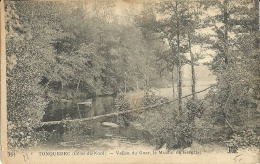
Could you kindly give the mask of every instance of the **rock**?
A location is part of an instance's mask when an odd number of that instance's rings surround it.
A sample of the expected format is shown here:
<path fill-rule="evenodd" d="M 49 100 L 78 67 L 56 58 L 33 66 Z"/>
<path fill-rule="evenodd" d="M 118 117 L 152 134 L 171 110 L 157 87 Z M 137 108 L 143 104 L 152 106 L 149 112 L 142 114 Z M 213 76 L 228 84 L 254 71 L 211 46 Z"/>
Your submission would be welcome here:
<path fill-rule="evenodd" d="M 116 124 L 111 122 L 103 122 L 102 125 L 108 127 L 112 127 L 116 128 L 120 126 Z"/>

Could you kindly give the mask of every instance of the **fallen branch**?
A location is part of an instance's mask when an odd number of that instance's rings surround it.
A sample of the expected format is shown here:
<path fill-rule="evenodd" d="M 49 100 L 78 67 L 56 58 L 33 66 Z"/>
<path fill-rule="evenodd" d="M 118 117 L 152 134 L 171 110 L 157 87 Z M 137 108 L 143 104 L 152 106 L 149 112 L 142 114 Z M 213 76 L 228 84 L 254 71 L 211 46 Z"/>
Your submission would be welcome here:
<path fill-rule="evenodd" d="M 162 103 L 151 106 L 145 107 L 134 109 L 130 109 L 125 111 L 117 112 L 101 115 L 88 118 L 76 119 L 71 120 L 67 120 L 65 121 L 71 122 L 78 121 L 82 121 L 95 120 L 100 118 L 103 117 L 113 116 L 123 114 L 141 110 L 153 108 L 166 104 L 173 102 L 178 100 L 179 99 L 175 99 L 173 100 L 172 100 Z M 41 126 L 45 125 L 58 124 L 62 122 L 63 121 L 51 121 L 47 122 L 43 122 L 42 121 Z M 203 92 L 215 86 L 211 86 L 207 88 L 197 92 L 195 92 L 195 94 Z M 188 95 L 187 95 L 181 98 L 182 99 L 186 98 L 192 95 L 192 94 Z"/>
<path fill-rule="evenodd" d="M 200 91 L 194 93 L 197 94 L 203 92 L 211 88 L 215 87 L 215 85 L 213 85 L 209 87 Z M 193 95 L 194 94 L 189 94 L 191 95 L 187 95 L 181 98 L 181 99 L 186 98 Z M 173 101 L 177 101 L 179 99 L 174 99 L 176 100 L 171 100 Z"/>

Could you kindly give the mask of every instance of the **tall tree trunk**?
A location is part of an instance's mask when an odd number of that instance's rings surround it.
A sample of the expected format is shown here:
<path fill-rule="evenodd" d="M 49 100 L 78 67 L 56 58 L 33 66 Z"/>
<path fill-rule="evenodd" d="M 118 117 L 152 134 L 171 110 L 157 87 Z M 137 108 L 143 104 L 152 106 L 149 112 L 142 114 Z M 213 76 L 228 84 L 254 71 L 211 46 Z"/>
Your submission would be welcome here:
<path fill-rule="evenodd" d="M 175 98 L 175 90 L 174 86 L 175 88 L 174 75 L 174 68 L 176 63 L 174 62 L 176 61 L 171 61 L 173 62 L 172 65 L 172 84 L 173 90 L 172 88 L 173 94 L 173 101 Z M 175 50 L 174 49 L 174 45 L 170 42 L 169 44 L 171 48 L 173 55 L 172 53 L 173 57 L 174 59 L 174 54 Z M 168 37 L 168 40 L 172 40 L 172 37 Z M 173 103 L 175 109 L 175 100 Z M 178 75 L 177 78 L 178 80 Z"/>
<path fill-rule="evenodd" d="M 259 22 L 259 0 L 253 0 L 254 9 L 252 10 L 254 10 L 253 13 L 252 33 L 259 33 L 260 29 Z M 259 49 L 260 44 L 259 35 L 255 35 L 254 44 L 253 48 Z M 250 112 L 251 106 L 250 102 L 249 105 L 247 109 L 248 109 L 247 113 L 248 121 L 248 123 L 250 119 L 251 121 L 251 114 Z"/>
<path fill-rule="evenodd" d="M 125 71 L 125 75 L 124 86 L 124 91 L 126 94 L 126 73 Z"/>
<path fill-rule="evenodd" d="M 181 64 L 180 49 L 180 25 L 178 11 L 178 2 L 174 3 L 176 4 L 175 6 L 177 21 L 177 46 L 178 62 L 177 68 L 178 72 L 178 97 L 179 115 L 182 115 L 182 77 L 181 66 L 182 62 Z"/>
<path fill-rule="evenodd" d="M 195 91 L 196 81 L 195 73 L 194 62 L 194 56 L 191 49 L 191 33 L 189 30 L 188 36 L 189 48 L 191 60 L 191 70 L 192 82 L 191 86 L 192 94 L 192 100 L 194 101 L 196 97 Z"/>
<path fill-rule="evenodd" d="M 228 19 L 229 15 L 228 10 L 228 0 L 224 0 L 224 4 L 223 2 L 224 8 L 224 14 L 223 12 L 224 18 L 223 22 L 224 26 L 224 56 L 225 62 L 227 65 L 229 61 L 228 60 L 228 42 L 229 44 L 228 39 Z"/>
<path fill-rule="evenodd" d="M 225 65 L 224 69 L 227 71 L 229 70 L 228 66 L 229 62 L 228 49 L 229 47 L 228 42 L 229 44 L 228 35 L 228 28 L 229 24 L 228 19 L 229 18 L 228 7 L 229 0 L 224 0 L 223 4 L 224 8 L 223 16 L 224 16 L 223 20 L 224 28 L 224 53 Z M 229 98 L 231 94 L 231 83 L 232 82 L 228 81 L 226 92 L 227 97 L 226 102 L 224 106 L 223 112 L 225 120 L 225 124 L 229 126 L 232 130 L 233 128 L 230 123 L 228 119 L 228 110 L 226 110 L 226 114 L 224 111 L 227 106 L 229 99 Z"/>
<path fill-rule="evenodd" d="M 172 84 L 173 98 L 174 101 L 175 97 L 175 89 L 174 86 L 175 88 L 174 84 L 175 86 L 174 81 L 174 66 L 173 64 L 172 73 Z"/>
<path fill-rule="evenodd" d="M 254 5 L 253 3 L 254 7 L 253 15 L 254 19 L 253 17 L 253 24 L 252 22 L 253 28 L 253 32 L 259 32 L 260 27 L 259 24 L 259 0 L 254 0 Z M 259 45 L 260 41 L 259 42 L 259 37 L 258 35 L 254 35 L 256 36 L 255 39 L 254 48 L 255 48 L 259 49 Z"/>
<path fill-rule="evenodd" d="M 253 13 L 254 11 L 253 15 L 254 19 L 253 17 L 254 24 L 253 22 L 253 31 L 259 31 L 259 0 L 254 0 L 254 5 L 253 3 L 254 7 L 254 9 Z"/>
<path fill-rule="evenodd" d="M 178 84 L 178 100 L 179 110 L 179 114 L 182 115 L 182 75 L 181 66 L 178 66 L 178 81 L 179 79 Z M 179 63 L 181 63 L 180 60 Z"/>

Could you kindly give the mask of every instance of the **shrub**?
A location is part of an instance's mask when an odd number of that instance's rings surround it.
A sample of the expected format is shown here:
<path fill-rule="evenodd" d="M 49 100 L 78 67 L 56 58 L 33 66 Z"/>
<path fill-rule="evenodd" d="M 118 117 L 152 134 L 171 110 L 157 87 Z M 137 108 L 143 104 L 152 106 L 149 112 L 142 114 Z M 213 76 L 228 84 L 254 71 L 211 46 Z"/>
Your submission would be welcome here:
<path fill-rule="evenodd" d="M 144 112 L 138 115 L 142 118 L 143 118 L 140 122 L 144 128 L 145 129 L 151 134 L 154 136 L 155 142 L 157 149 L 161 148 L 164 145 L 166 145 L 167 149 L 184 148 L 188 147 L 191 145 L 192 141 L 192 127 L 188 124 L 184 118 L 179 118 L 178 112 L 172 107 L 172 104 L 166 104 L 161 106 L 155 107 L 151 110 L 144 111 Z"/>
<path fill-rule="evenodd" d="M 225 141 L 223 142 L 225 142 L 227 146 L 232 147 L 242 148 L 255 147 L 259 147 L 260 145 L 260 139 L 252 129 L 246 129 L 240 132 L 236 132 L 230 137 L 232 138 Z"/>
<path fill-rule="evenodd" d="M 192 99 L 188 99 L 186 103 L 186 107 L 188 111 L 188 116 L 189 120 L 193 120 L 196 118 L 194 117 L 201 118 L 202 115 L 204 111 L 203 103 L 202 101 L 197 99 L 193 100 Z"/>
<path fill-rule="evenodd" d="M 115 101 L 115 105 L 118 111 L 124 111 L 128 109 L 129 107 L 130 106 L 125 94 L 123 92 L 119 92 L 121 93 L 118 93 L 114 101 Z"/>
<path fill-rule="evenodd" d="M 116 106 L 118 111 L 125 111 L 129 109 L 130 105 L 125 93 L 124 93 L 121 92 L 117 94 L 117 96 L 114 101 L 115 101 L 115 106 Z M 124 114 L 120 114 L 118 117 L 118 121 L 117 123 L 122 126 L 128 125 L 129 115 L 130 114 L 126 113 Z"/>
<path fill-rule="evenodd" d="M 146 95 L 144 98 L 143 102 L 144 106 L 152 106 L 158 104 L 164 103 L 169 101 L 169 99 L 164 97 L 153 95 Z"/>
<path fill-rule="evenodd" d="M 24 123 L 17 124 L 11 121 L 8 121 L 7 128 L 8 149 L 15 150 L 25 149 L 30 147 L 34 147 L 38 146 L 39 142 L 47 139 L 48 138 L 48 134 L 46 132 L 40 131 L 38 132 L 34 130 L 30 124 L 31 119 L 27 119 L 29 120 L 22 122 Z"/>

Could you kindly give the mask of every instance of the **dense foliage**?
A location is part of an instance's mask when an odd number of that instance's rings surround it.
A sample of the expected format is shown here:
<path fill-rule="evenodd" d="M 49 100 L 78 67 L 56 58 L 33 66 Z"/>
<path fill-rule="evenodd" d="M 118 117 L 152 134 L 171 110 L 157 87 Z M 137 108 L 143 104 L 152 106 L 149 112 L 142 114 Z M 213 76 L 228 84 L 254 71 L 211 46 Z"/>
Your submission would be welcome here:
<path fill-rule="evenodd" d="M 148 112 L 140 118 L 144 127 L 159 140 L 160 146 L 166 143 L 168 148 L 187 147 L 191 145 L 196 133 L 194 129 L 200 128 L 196 122 L 205 122 L 203 128 L 212 128 L 210 133 L 214 135 L 213 141 L 226 143 L 240 147 L 244 146 L 259 145 L 259 131 L 256 127 L 259 120 L 260 99 L 259 44 L 259 8 L 257 0 L 251 0 L 234 3 L 230 0 L 216 1 L 189 2 L 179 1 L 146 2 L 135 12 L 131 12 L 131 7 L 121 13 L 121 18 L 115 11 L 115 3 L 109 1 L 105 2 L 33 2 L 19 1 L 15 2 L 7 1 L 5 6 L 6 16 L 6 49 L 7 71 L 7 94 L 8 144 L 9 148 L 24 148 L 37 145 L 40 140 L 46 139 L 46 135 L 36 130 L 39 126 L 47 107 L 58 101 L 78 99 L 85 100 L 90 97 L 118 93 L 115 102 L 119 111 L 127 110 L 132 105 L 127 98 L 127 92 L 143 90 L 147 92 L 152 87 L 166 87 L 161 83 L 164 79 L 167 85 L 171 84 L 173 91 L 173 100 L 176 96 L 174 86 L 177 81 L 177 97 L 178 107 L 176 102 L 151 109 L 155 112 Z M 213 60 L 207 64 L 211 71 L 216 77 L 217 82 L 207 95 L 204 100 L 198 100 L 195 91 L 196 83 L 195 68 L 203 57 L 209 57 Z M 183 68 L 187 64 L 191 69 L 191 84 L 192 98 L 185 102 L 182 98 L 183 77 Z M 146 106 L 163 103 L 169 100 L 153 95 L 146 95 L 143 99 L 141 105 Z M 124 123 L 129 121 L 130 115 L 121 115 Z M 209 10 L 217 11 L 212 15 L 206 15 Z M 238 132 L 241 127 L 247 130 L 244 132 Z M 206 28 L 210 33 L 202 33 Z"/>
<path fill-rule="evenodd" d="M 8 118 L 9 122 L 8 131 L 8 138 L 10 139 L 11 147 L 21 147 L 23 140 L 28 140 L 24 137 L 30 136 L 34 129 L 39 125 L 47 105 L 54 102 L 58 102 L 62 99 L 73 99 L 77 98 L 84 99 L 91 96 L 112 94 L 121 90 L 132 90 L 138 88 L 142 89 L 146 84 L 146 80 L 157 75 L 150 72 L 155 69 L 148 63 L 144 64 L 143 58 L 151 58 L 154 52 L 154 49 L 147 49 L 146 42 L 142 41 L 142 37 L 140 28 L 133 28 L 110 19 L 115 16 L 113 13 L 113 2 L 88 3 L 78 2 L 65 3 L 61 2 L 6 2 L 6 26 L 7 44 L 6 49 L 8 68 L 7 72 L 8 104 Z M 17 128 L 21 126 L 25 126 L 26 129 Z M 95 10 L 95 14 L 88 14 Z M 13 139 L 18 143 L 15 146 Z M 108 13 L 112 14 L 109 18 Z"/>

